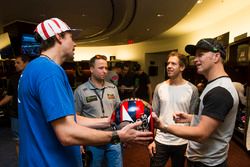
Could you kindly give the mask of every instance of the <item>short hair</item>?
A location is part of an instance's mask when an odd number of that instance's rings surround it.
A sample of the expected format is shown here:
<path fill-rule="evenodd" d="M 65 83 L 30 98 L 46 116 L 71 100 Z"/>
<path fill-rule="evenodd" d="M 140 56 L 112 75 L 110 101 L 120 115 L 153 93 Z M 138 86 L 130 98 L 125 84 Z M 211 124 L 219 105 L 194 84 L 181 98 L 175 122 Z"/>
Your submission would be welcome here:
<path fill-rule="evenodd" d="M 23 62 L 25 63 L 30 61 L 31 59 L 31 57 L 30 56 L 26 54 L 21 54 L 23 55 L 18 55 L 14 58 L 16 58 L 20 57 Z"/>
<path fill-rule="evenodd" d="M 39 42 L 41 44 L 40 47 L 40 51 L 45 51 L 54 46 L 57 40 L 56 36 L 53 36 L 45 40 L 42 39 L 40 35 L 36 32 L 35 32 L 34 36 L 37 42 Z M 66 31 L 59 34 L 63 39 L 65 35 L 65 32 L 69 32 L 70 34 L 70 31 Z"/>
<path fill-rule="evenodd" d="M 183 54 L 180 53 L 176 51 L 173 51 L 169 53 L 168 58 L 169 60 L 169 57 L 173 57 L 174 56 L 178 57 L 180 66 L 186 67 L 187 65 L 187 57 Z"/>
<path fill-rule="evenodd" d="M 95 62 L 97 59 L 101 59 L 107 61 L 107 57 L 103 55 L 96 55 L 90 59 L 89 64 L 90 67 L 94 67 L 95 63 Z"/>

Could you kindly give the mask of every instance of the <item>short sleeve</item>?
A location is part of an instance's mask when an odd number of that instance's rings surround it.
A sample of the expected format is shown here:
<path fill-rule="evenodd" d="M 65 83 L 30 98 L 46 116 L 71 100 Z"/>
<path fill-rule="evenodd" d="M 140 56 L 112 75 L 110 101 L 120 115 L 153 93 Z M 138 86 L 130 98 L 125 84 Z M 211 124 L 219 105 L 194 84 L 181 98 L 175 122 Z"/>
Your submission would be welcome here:
<path fill-rule="evenodd" d="M 204 96 L 203 101 L 204 109 L 203 107 L 202 115 L 206 115 L 213 118 L 217 119 L 221 121 L 224 121 L 225 118 L 228 113 L 232 107 L 233 105 L 233 98 L 229 91 L 224 88 L 220 87 L 216 87 L 212 89 Z"/>
<path fill-rule="evenodd" d="M 83 110 L 82 105 L 83 107 L 82 100 L 82 96 L 80 94 L 81 90 L 80 92 L 80 88 L 77 88 L 74 93 L 74 103 L 76 112 L 81 112 Z"/>
<path fill-rule="evenodd" d="M 66 91 L 68 90 L 66 86 L 65 87 L 65 82 L 60 78 L 55 75 L 50 77 L 49 77 L 44 80 L 40 83 L 39 90 L 39 96 L 44 113 L 46 118 L 48 122 L 69 115 L 73 115 L 75 114 L 73 100 L 73 95 L 72 91 Z"/>

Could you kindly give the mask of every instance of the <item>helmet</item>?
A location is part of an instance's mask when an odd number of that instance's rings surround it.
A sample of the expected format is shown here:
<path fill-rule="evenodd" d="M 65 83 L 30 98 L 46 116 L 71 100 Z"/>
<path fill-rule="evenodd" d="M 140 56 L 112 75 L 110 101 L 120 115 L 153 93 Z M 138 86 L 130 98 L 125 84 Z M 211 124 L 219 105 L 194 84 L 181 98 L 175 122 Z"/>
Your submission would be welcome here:
<path fill-rule="evenodd" d="M 142 125 L 138 126 L 137 129 L 138 130 L 143 131 L 147 130 L 152 132 L 154 131 L 153 120 L 151 115 L 152 113 L 152 108 L 150 104 L 140 99 L 136 98 L 131 98 L 123 100 L 113 113 L 111 119 L 119 128 L 122 128 L 126 123 L 130 123 L 138 121 L 142 121 Z"/>

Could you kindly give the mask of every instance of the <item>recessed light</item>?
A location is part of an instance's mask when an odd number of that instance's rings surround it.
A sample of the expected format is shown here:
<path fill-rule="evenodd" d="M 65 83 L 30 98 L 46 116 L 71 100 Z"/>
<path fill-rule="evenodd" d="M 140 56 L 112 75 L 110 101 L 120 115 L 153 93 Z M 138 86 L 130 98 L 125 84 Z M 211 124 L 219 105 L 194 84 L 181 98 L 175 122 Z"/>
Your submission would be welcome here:
<path fill-rule="evenodd" d="M 151 29 L 150 28 L 146 28 L 146 31 L 150 31 Z"/>
<path fill-rule="evenodd" d="M 155 16 L 159 17 L 163 17 L 164 15 L 165 14 L 157 13 L 157 15 Z"/>

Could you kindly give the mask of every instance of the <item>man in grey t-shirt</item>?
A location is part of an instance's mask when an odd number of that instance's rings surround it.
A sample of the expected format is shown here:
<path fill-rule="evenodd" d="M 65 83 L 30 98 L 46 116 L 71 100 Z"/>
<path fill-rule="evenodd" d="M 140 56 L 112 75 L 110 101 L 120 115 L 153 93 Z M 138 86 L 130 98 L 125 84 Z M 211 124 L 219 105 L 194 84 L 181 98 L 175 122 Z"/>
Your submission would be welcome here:
<path fill-rule="evenodd" d="M 198 91 L 196 87 L 182 77 L 182 73 L 186 66 L 187 61 L 186 56 L 182 55 L 177 52 L 171 52 L 168 57 L 167 64 L 166 68 L 169 79 L 166 80 L 157 85 L 154 92 L 153 102 L 152 103 L 153 111 L 159 115 L 159 119 L 168 125 L 172 125 L 179 124 L 174 122 L 173 117 L 173 113 L 181 111 L 187 113 L 193 113 L 196 108 L 198 101 Z M 157 129 L 155 139 L 148 147 L 149 152 L 151 156 L 150 167 L 163 167 L 167 162 L 170 157 L 172 166 L 173 167 L 185 167 L 185 153 L 188 141 L 185 139 L 176 136 L 169 133 L 162 132 Z M 182 124 L 183 126 L 186 124 Z"/>
<path fill-rule="evenodd" d="M 170 133 L 183 138 L 189 139 L 187 150 L 188 167 L 205 167 L 210 166 L 223 167 L 227 167 L 227 155 L 229 146 L 229 142 L 233 133 L 239 100 L 237 92 L 231 80 L 228 76 L 224 69 L 223 62 L 226 57 L 225 49 L 223 47 L 217 40 L 210 38 L 202 39 L 195 45 L 188 45 L 184 48 L 190 55 L 195 55 L 194 64 L 196 65 L 198 73 L 204 75 L 208 81 L 207 85 L 200 96 L 200 100 L 199 111 L 192 115 L 183 113 L 176 113 L 173 119 L 177 122 L 191 122 L 191 126 L 166 125 L 154 115 L 155 120 L 155 124 L 161 131 Z"/>

